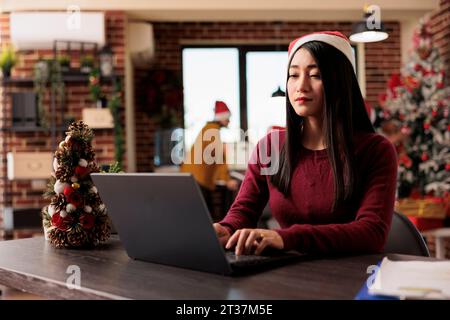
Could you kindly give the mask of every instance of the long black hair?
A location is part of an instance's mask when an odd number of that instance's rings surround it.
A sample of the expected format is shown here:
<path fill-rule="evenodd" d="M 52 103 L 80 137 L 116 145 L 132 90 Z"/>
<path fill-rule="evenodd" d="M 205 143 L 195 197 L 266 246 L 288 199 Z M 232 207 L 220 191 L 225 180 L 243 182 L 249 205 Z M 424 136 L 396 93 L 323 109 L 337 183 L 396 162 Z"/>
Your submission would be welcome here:
<path fill-rule="evenodd" d="M 354 132 L 375 132 L 367 113 L 362 95 L 352 65 L 343 53 L 327 43 L 313 41 L 305 43 L 302 47 L 309 51 L 314 58 L 320 71 L 324 92 L 323 122 L 322 127 L 329 160 L 334 176 L 334 195 L 333 210 L 352 197 L 355 189 L 354 155 L 353 136 Z M 286 133 L 285 142 L 281 149 L 278 170 L 271 178 L 271 183 L 286 196 L 290 193 L 290 184 L 293 171 L 297 164 L 301 141 L 301 136 L 304 118 L 296 114 L 289 100 L 288 91 L 286 89 Z"/>

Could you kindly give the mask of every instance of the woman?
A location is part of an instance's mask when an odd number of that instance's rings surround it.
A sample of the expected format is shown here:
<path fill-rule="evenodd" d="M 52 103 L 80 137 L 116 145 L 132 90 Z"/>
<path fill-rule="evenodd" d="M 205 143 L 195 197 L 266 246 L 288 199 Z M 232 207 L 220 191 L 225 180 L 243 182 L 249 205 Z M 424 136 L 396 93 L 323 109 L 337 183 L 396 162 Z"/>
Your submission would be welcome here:
<path fill-rule="evenodd" d="M 261 254 L 264 249 L 295 250 L 305 253 L 365 253 L 380 252 L 383 248 L 390 226 L 395 198 L 397 167 L 396 151 L 387 139 L 375 133 L 367 114 L 355 74 L 355 62 L 348 39 L 342 33 L 325 31 L 308 35 L 295 40 L 290 44 L 288 54 L 288 71 L 286 105 L 287 119 L 286 131 L 279 131 L 277 136 L 269 135 L 260 141 L 254 151 L 238 196 L 224 219 L 213 225 L 220 241 L 228 249 L 234 248 L 236 254 Z M 280 223 L 280 230 L 256 229 L 257 221 L 268 200 L 274 218 Z M 266 150 L 270 150 L 270 163 L 262 161 Z M 275 164 L 275 170 L 265 170 Z"/>

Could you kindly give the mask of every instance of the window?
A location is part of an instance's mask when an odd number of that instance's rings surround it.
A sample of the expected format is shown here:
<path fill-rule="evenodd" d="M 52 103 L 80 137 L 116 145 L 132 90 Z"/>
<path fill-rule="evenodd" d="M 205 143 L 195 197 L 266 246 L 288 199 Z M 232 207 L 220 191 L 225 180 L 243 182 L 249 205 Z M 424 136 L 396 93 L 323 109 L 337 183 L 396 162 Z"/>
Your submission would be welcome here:
<path fill-rule="evenodd" d="M 281 97 L 277 98 L 272 98 L 272 94 L 279 87 L 286 93 L 287 54 L 287 52 L 260 51 L 251 51 L 246 53 L 247 106 L 248 135 L 250 144 L 255 145 L 260 139 L 266 135 L 271 126 L 285 126 L 286 121 L 285 110 L 285 98 Z"/>
<path fill-rule="evenodd" d="M 183 78 L 185 145 L 187 151 L 193 143 L 198 134 L 207 121 L 213 120 L 214 114 L 214 106 L 216 100 L 224 101 L 228 106 L 232 114 L 228 129 L 222 130 L 221 134 L 223 142 L 233 142 L 239 140 L 240 117 L 239 98 L 239 73 L 238 52 L 238 48 L 185 48 L 182 52 Z"/>

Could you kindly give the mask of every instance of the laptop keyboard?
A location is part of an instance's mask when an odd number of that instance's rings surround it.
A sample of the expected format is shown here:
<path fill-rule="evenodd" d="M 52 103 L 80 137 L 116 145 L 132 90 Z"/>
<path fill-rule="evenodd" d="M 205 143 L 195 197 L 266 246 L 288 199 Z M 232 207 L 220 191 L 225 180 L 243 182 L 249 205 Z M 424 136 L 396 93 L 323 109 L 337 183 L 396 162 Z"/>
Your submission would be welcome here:
<path fill-rule="evenodd" d="M 268 256 L 248 255 L 242 255 L 236 256 L 234 252 L 235 251 L 228 251 L 227 253 L 226 251 L 226 256 L 230 264 L 237 266 L 243 266 L 258 265 L 271 260 L 274 259 Z"/>
<path fill-rule="evenodd" d="M 236 256 L 234 251 L 226 251 L 225 253 L 228 261 L 233 268 L 246 269 L 249 267 L 252 269 L 257 266 L 263 266 L 275 264 L 282 264 L 285 262 L 296 260 L 305 255 L 294 252 L 277 252 L 272 255 L 265 255 L 261 256 L 255 255 L 242 255 Z"/>

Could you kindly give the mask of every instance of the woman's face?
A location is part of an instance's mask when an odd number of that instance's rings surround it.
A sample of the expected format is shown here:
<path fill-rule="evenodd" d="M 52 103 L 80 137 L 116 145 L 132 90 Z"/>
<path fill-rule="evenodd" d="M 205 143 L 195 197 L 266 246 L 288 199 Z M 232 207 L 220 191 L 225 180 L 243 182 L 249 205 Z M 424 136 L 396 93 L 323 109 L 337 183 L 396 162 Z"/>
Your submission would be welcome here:
<path fill-rule="evenodd" d="M 288 72 L 289 74 L 287 85 L 289 100 L 297 115 L 304 117 L 312 117 L 321 118 L 324 106 L 324 91 L 320 73 L 317 65 L 313 57 L 308 50 L 301 48 L 293 56 Z"/>

